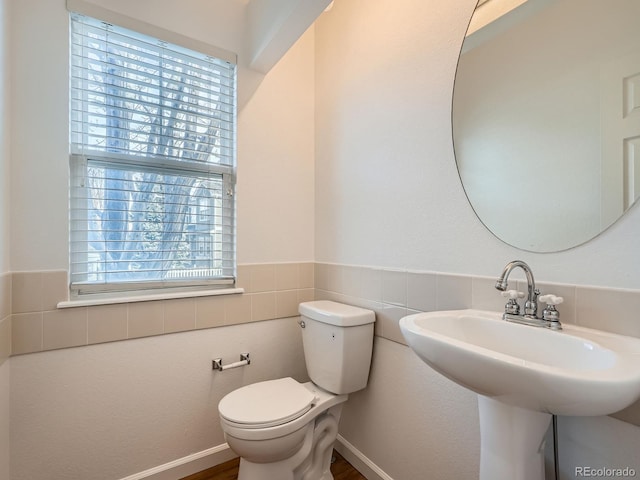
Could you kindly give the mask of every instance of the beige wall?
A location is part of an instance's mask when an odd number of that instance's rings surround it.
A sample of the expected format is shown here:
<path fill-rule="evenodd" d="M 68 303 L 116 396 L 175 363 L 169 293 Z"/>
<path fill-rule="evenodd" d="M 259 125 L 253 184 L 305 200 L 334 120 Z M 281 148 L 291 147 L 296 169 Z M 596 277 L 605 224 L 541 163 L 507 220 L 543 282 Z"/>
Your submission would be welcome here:
<path fill-rule="evenodd" d="M 10 389 L 10 362 L 4 362 L 0 367 L 0 478 L 6 479 L 10 479 Z"/>
<path fill-rule="evenodd" d="M 10 234 L 9 221 L 11 184 L 10 179 L 10 129 L 11 125 L 10 118 L 10 96 L 9 92 L 10 84 L 9 80 L 10 74 L 9 31 L 10 26 L 8 6 L 9 8 L 9 0 L 3 0 L 0 4 L 0 274 L 10 270 Z"/>
<path fill-rule="evenodd" d="M 608 145 L 622 143 L 611 138 L 614 121 L 608 119 L 617 115 L 608 112 L 624 102 L 606 101 L 612 96 L 609 78 L 615 78 L 614 59 L 624 59 L 640 42 L 640 33 L 634 20 L 640 13 L 640 4 L 634 0 L 618 0 L 614 6 L 598 1 L 547 2 L 537 7 L 540 11 L 503 32 L 488 29 L 489 38 L 483 41 L 477 38 L 472 49 L 465 43 L 466 51 L 459 62 L 454 95 L 455 140 L 456 154 L 466 192 L 483 222 L 509 244 L 536 251 L 554 251 L 580 244 L 593 238 L 623 213 L 624 185 L 622 152 L 619 158 Z M 534 213 L 530 207 L 532 198 L 536 199 Z M 513 169 L 517 158 L 517 176 Z"/>
<path fill-rule="evenodd" d="M 10 273 L 0 273 L 0 365 L 8 359 L 11 354 L 11 328 L 12 324 L 11 319 L 11 304 L 12 300 L 11 295 L 12 277 Z"/>
<path fill-rule="evenodd" d="M 518 257 L 531 265 L 537 278 L 551 282 L 624 288 L 640 290 L 640 269 L 631 267 L 640 263 L 640 250 L 636 247 L 640 229 L 640 208 L 633 208 L 608 231 L 582 246 L 556 254 L 534 254 L 509 247 L 491 235 L 475 216 L 467 201 L 457 173 L 452 144 L 451 125 L 451 101 L 456 64 L 466 27 L 476 2 L 472 0 L 439 1 L 383 0 L 371 2 L 351 0 L 335 3 L 334 8 L 316 23 L 316 166 L 316 261 L 490 276 L 498 275 L 508 261 Z M 537 206 L 532 198 L 531 209 Z"/>
<path fill-rule="evenodd" d="M 239 105 L 237 202 L 239 215 L 237 256 L 239 263 L 313 261 L 313 149 L 314 141 L 313 118 L 313 29 L 309 32 L 267 76 L 248 71 L 242 34 L 245 2 L 219 0 L 212 2 L 192 0 L 185 6 L 168 0 L 133 2 L 94 1 L 122 13 L 238 53 L 239 57 L 239 90 L 242 94 Z M 12 117 L 11 200 L 11 270 L 16 272 L 62 270 L 68 269 L 68 46 L 68 15 L 64 0 L 22 0 L 12 5 L 13 24 L 21 26 L 13 30 L 12 100 L 17 107 Z M 47 82 L 41 82 L 42 71 L 47 73 Z M 43 207 L 39 200 L 46 196 L 48 203 Z M 275 208 L 279 215 L 266 215 Z"/>
<path fill-rule="evenodd" d="M 277 350 L 276 361 L 289 366 L 299 378 L 305 376 L 299 336 L 291 317 L 259 326 L 254 322 L 295 316 L 298 302 L 313 299 L 328 299 L 369 308 L 376 312 L 376 343 L 369 389 L 352 395 L 344 410 L 341 433 L 345 438 L 392 478 L 413 478 L 426 463 L 444 479 L 453 474 L 461 479 L 477 475 L 479 438 L 475 395 L 447 380 L 430 369 L 409 351 L 398 327 L 399 318 L 414 312 L 466 308 L 501 310 L 504 300 L 495 294 L 495 278 L 317 263 L 241 265 L 240 281 L 247 293 L 243 296 L 174 300 L 84 308 L 81 321 L 50 338 L 52 325 L 61 320 L 60 312 L 45 304 L 33 305 L 28 282 L 40 277 L 43 302 L 49 296 L 46 278 L 57 274 L 14 274 L 13 354 L 13 408 L 14 462 L 18 478 L 26 472 L 34 478 L 43 473 L 27 461 L 31 447 L 72 464 L 70 479 L 83 468 L 68 452 L 77 450 L 87 436 L 70 435 L 62 445 L 50 443 L 43 431 L 41 413 L 52 398 L 58 398 L 56 381 L 44 382 L 34 373 L 25 378 L 23 370 L 43 368 L 55 378 L 65 378 L 71 388 L 61 398 L 101 420 L 97 410 L 145 409 L 145 405 L 119 406 L 111 396 L 106 405 L 84 396 L 79 385 L 74 385 L 77 372 L 72 362 L 54 375 L 49 370 L 54 359 L 92 358 L 95 366 L 122 382 L 127 378 L 98 352 L 129 352 L 132 370 L 143 368 L 146 349 L 156 344 L 167 345 L 167 352 L 192 348 L 206 337 L 208 351 L 198 353 L 198 362 L 205 363 L 204 357 L 220 350 L 226 361 L 236 360 L 238 348 L 252 351 L 266 334 L 264 359 Z M 638 292 L 634 291 L 539 283 L 541 290 L 561 295 L 567 300 L 560 309 L 563 323 L 575 323 L 640 337 L 636 316 Z M 591 419 L 565 419 L 561 422 L 562 462 L 568 469 L 581 455 L 573 434 L 574 430 L 591 432 L 587 437 L 604 462 L 619 458 L 634 466 L 635 457 L 622 455 L 638 435 L 638 427 L 605 417 L 596 421 L 609 426 L 603 441 Z M 136 442 L 152 432 L 143 421 L 125 425 L 114 423 L 89 437 L 115 456 L 117 448 L 109 443 L 112 435 L 133 435 L 129 429 L 136 429 Z M 74 346 L 58 342 L 78 337 L 78 330 L 85 344 L 95 344 L 96 352 L 86 347 L 31 355 L 20 354 Z M 90 377 L 86 384 L 99 392 L 112 386 L 122 396 L 130 386 Z M 640 426 L 640 402 L 615 416 Z M 391 456 L 380 438 L 392 436 L 398 445 L 403 445 L 402 453 Z M 202 372 L 180 380 L 191 389 L 201 388 Z M 267 365 L 259 369 L 263 379 L 283 375 Z M 605 448 L 619 429 L 622 443 L 613 450 Z M 178 386 L 157 373 L 147 382 Z M 615 320 L 604 326 L 598 323 L 604 309 Z M 47 430 L 58 431 L 66 421 L 45 423 Z M 194 409 L 203 400 L 186 396 L 182 399 Z M 183 336 L 154 337 L 163 333 L 172 333 L 182 324 Z M 208 437 L 220 431 L 215 423 L 212 431 L 200 430 L 198 435 Z M 88 426 L 83 419 L 73 419 L 78 431 Z M 162 445 L 175 456 L 183 450 Z M 34 327 L 21 322 L 38 316 Z M 183 361 L 168 352 L 167 362 Z M 279 323 L 290 326 L 283 332 L 277 330 Z M 164 387 L 155 384 L 151 391 L 160 392 Z M 521 283 L 513 287 L 523 291 L 527 284 Z M 43 392 L 38 401 L 34 400 L 36 390 Z M 220 396 L 225 392 L 217 389 L 210 394 Z M 143 342 L 134 337 L 154 336 Z M 104 467 L 97 458 L 89 463 Z M 105 343 L 129 338 L 128 342 Z"/>
<path fill-rule="evenodd" d="M 408 270 L 397 270 L 335 264 L 315 263 L 315 297 L 369 308 L 376 312 L 376 338 L 374 359 L 368 388 L 351 396 L 343 412 L 340 433 L 372 462 L 395 479 L 416 478 L 421 469 L 428 465 L 435 478 L 473 478 L 477 476 L 479 440 L 476 395 L 443 378 L 424 364 L 408 348 L 399 328 L 399 320 L 406 315 L 426 311 L 473 308 L 483 310 L 500 311 L 504 306 L 504 299 L 495 293 L 495 278 Z M 560 464 L 571 479 L 576 466 L 603 465 L 623 465 L 640 471 L 640 460 L 631 453 L 640 439 L 640 401 L 610 417 L 584 418 L 560 417 Z M 562 322 L 640 337 L 640 328 L 636 313 L 640 299 L 640 291 L 607 289 L 565 284 L 552 284 L 540 282 L 536 285 L 544 292 L 552 292 L 566 299 L 560 308 Z M 388 441 L 403 447 L 389 456 Z M 552 469 L 553 448 L 547 448 L 548 467 Z M 526 280 L 511 286 L 521 291 L 526 290 Z M 593 452 L 587 455 L 582 451 L 586 448 Z M 609 320 L 605 325 L 601 320 L 604 316 Z"/>
<path fill-rule="evenodd" d="M 435 304 L 439 309 L 480 288 L 472 279 L 496 275 L 507 261 L 520 256 L 531 264 L 540 280 L 582 285 L 640 288 L 640 270 L 626 268 L 637 263 L 638 208 L 592 243 L 559 255 L 526 254 L 503 245 L 483 228 L 466 202 L 454 165 L 450 126 L 451 93 L 458 52 L 475 1 L 353 0 L 337 3 L 266 77 L 240 72 L 245 86 L 239 114 L 238 257 L 241 265 L 323 262 L 314 275 L 323 296 L 378 306 L 377 338 L 369 390 L 353 395 L 344 411 L 341 434 L 396 480 L 417 478 L 427 471 L 432 479 L 474 478 L 478 461 L 477 413 L 474 396 L 428 370 L 402 342 L 396 322 L 407 311 L 433 308 L 420 293 L 445 286 L 454 296 Z M 0 426 L 8 421 L 9 363 L 11 368 L 12 480 L 43 479 L 116 478 L 144 470 L 223 442 L 215 411 L 216 400 L 233 388 L 253 381 L 287 375 L 305 379 L 299 334 L 292 319 L 273 320 L 21 355 L 0 366 Z M 0 221 L 0 240 L 12 234 L 11 267 L 6 259 L 1 271 L 13 270 L 12 278 L 52 275 L 67 268 L 67 87 L 66 12 L 63 1 L 23 0 L 12 3 L 13 44 L 12 97 L 19 108 L 12 117 L 11 226 Z M 245 48 L 236 31 L 243 15 L 232 6 L 228 22 L 206 10 L 223 4 L 192 0 L 185 9 L 168 0 L 160 2 L 95 1 L 168 28 L 186 29 L 188 34 L 231 50 Z M 584 420 L 565 422 L 569 448 L 576 452 L 574 432 L 606 461 L 617 448 Z M 278 284 L 271 290 L 249 292 L 251 301 L 240 300 L 245 321 L 254 321 L 253 299 L 261 312 L 277 310 Z M 215 355 L 233 360 L 244 347 L 252 352 L 253 366 L 213 376 L 209 362 Z M 624 424 L 626 441 L 638 441 L 638 428 L 604 416 L 600 421 L 614 434 Z M 621 296 L 633 305 L 637 302 L 637 290 L 605 296 L 615 306 Z M 46 209 L 32 199 L 34 192 L 49 196 Z M 367 276 L 354 264 L 380 273 L 380 282 Z M 0 298 L 11 298 L 11 282 L 5 281 Z M 0 460 L 9 453 L 8 441 L 0 439 Z M 409 291 L 409 275 L 421 271 L 440 273 L 414 277 Z M 38 82 L 40 71 L 46 71 L 50 84 Z M 407 284 L 404 301 L 397 285 Z M 627 328 L 634 324 L 623 322 L 614 327 Z M 7 212 L 9 199 L 0 202 Z"/>
<path fill-rule="evenodd" d="M 248 293 L 241 295 L 57 310 L 55 303 L 66 298 L 68 165 L 68 59 L 68 16 L 64 0 L 23 0 L 12 3 L 11 97 L 17 107 L 12 114 L 11 221 L 0 223 L 0 240 L 12 234 L 11 271 L 0 285 L 0 298 L 14 299 L 1 310 L 13 310 L 11 326 L 15 354 L 0 373 L 0 426 L 9 423 L 9 362 L 11 373 L 11 480 L 120 478 L 223 444 L 215 405 L 221 396 L 246 383 L 288 375 L 306 381 L 299 329 L 291 316 L 296 315 L 297 303 L 313 294 L 313 161 L 313 29 L 308 32 L 266 76 L 247 71 L 242 36 L 245 2 L 191 0 L 178 4 L 169 0 L 133 2 L 95 1 L 104 6 L 238 53 L 240 97 L 238 133 L 238 255 L 240 280 Z M 220 356 L 227 362 L 235 361 L 243 350 L 251 351 L 252 366 L 215 375 L 211 370 L 211 359 Z M 0 438 L 0 460 L 9 455 L 9 445 Z M 266 215 L 276 209 L 279 215 Z"/>
<path fill-rule="evenodd" d="M 10 187 L 10 136 L 9 73 L 10 69 L 9 56 L 9 0 L 1 0 L 0 5 L 0 478 L 9 478 L 10 452 L 9 426 L 10 422 L 10 361 L 7 361 L 10 351 L 10 282 L 9 275 L 4 273 L 10 271 L 10 225 L 9 221 Z"/>
<path fill-rule="evenodd" d="M 65 308 L 57 308 L 57 304 L 67 296 L 67 272 L 33 272 L 15 273 L 11 274 L 11 354 L 16 355 L 173 333 L 298 316 L 298 303 L 313 299 L 314 264 L 289 262 L 278 264 L 268 263 L 238 266 L 238 279 L 236 285 L 244 290 L 243 294 L 208 296 Z"/>
<path fill-rule="evenodd" d="M 452 275 L 496 277 L 507 262 L 519 257 L 533 267 L 537 281 L 568 284 L 572 305 L 562 308 L 589 326 L 640 336 L 637 319 L 630 313 L 620 323 L 607 314 L 609 307 L 621 312 L 635 312 L 640 302 L 640 256 L 636 241 L 640 233 L 640 208 L 632 209 L 620 222 L 586 245 L 558 254 L 533 254 L 510 248 L 495 238 L 479 223 L 466 199 L 457 174 L 451 139 L 451 98 L 458 55 L 475 0 L 442 2 L 435 0 L 353 0 L 335 3 L 334 8 L 316 23 L 316 263 L 336 265 L 339 297 L 351 302 L 359 288 L 371 289 L 370 281 L 358 288 L 358 270 L 394 269 L 389 285 L 409 286 L 408 272 L 438 272 L 445 277 Z M 410 349 L 392 341 L 403 342 L 397 331 L 397 321 L 407 310 L 408 294 L 391 293 L 378 312 L 383 332 L 396 332 L 377 340 L 370 389 L 353 396 L 345 408 L 340 433 L 396 480 L 422 477 L 426 471 L 431 479 L 470 478 L 477 476 L 477 411 L 466 391 L 447 390 L 443 381 L 418 362 Z M 592 452 L 591 465 L 638 465 L 628 446 L 640 443 L 640 428 L 606 416 L 596 421 L 608 431 L 593 427 L 595 419 L 571 419 L 562 423 L 561 463 L 568 475 L 582 448 Z M 412 292 L 428 309 L 438 308 L 433 285 L 439 274 Z M 473 283 L 454 293 L 460 298 L 479 294 Z M 588 285 L 632 289 L 606 292 L 590 289 Z M 486 302 L 486 308 L 501 309 L 500 299 Z M 407 368 L 413 369 L 410 382 L 403 379 Z M 384 445 L 394 445 L 393 454 Z M 455 457 L 456 466 L 446 463 Z M 447 409 L 456 404 L 455 413 Z"/>
<path fill-rule="evenodd" d="M 219 424 L 217 405 L 223 395 L 248 383 L 290 375 L 300 381 L 306 380 L 299 328 L 294 318 L 231 326 L 118 342 L 11 357 L 11 442 L 12 480 L 39 480 L 120 479 L 189 455 L 222 445 L 224 440 Z M 211 359 L 221 357 L 227 364 L 239 360 L 240 352 L 251 352 L 251 366 L 222 372 L 211 371 Z"/>

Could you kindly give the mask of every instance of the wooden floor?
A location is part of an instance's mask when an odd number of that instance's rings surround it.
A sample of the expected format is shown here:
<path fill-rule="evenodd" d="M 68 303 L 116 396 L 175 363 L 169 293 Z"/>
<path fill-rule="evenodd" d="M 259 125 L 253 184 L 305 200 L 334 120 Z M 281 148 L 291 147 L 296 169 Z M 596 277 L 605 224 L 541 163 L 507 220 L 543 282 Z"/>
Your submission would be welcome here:
<path fill-rule="evenodd" d="M 239 459 L 234 459 L 219 465 L 179 480 L 236 480 L 238 472 Z M 365 480 L 367 479 L 351 466 L 341 455 L 334 451 L 336 460 L 330 468 L 335 480 Z"/>

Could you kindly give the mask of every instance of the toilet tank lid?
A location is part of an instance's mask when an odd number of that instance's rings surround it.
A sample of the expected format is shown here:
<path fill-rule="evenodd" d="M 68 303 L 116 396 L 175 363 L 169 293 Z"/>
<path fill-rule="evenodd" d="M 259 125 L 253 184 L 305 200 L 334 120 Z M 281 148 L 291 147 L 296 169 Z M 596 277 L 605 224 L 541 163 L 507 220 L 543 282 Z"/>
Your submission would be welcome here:
<path fill-rule="evenodd" d="M 304 302 L 299 305 L 299 313 L 306 317 L 320 322 L 343 327 L 349 327 L 367 324 L 375 322 L 375 313 L 370 310 L 326 300 L 318 301 Z"/>

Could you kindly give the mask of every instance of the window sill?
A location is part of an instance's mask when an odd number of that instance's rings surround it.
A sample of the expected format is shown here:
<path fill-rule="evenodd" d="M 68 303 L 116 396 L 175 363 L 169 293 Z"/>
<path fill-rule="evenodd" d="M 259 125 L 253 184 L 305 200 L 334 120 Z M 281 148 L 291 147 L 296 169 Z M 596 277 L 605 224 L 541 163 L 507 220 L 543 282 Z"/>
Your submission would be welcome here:
<path fill-rule="evenodd" d="M 140 294 L 126 295 L 122 294 L 116 295 L 92 295 L 87 298 L 80 298 L 59 302 L 56 307 L 59 309 L 92 306 L 128 303 L 164 300 L 187 298 L 224 295 L 240 294 L 244 293 L 244 288 L 226 288 L 224 289 L 169 292 L 146 294 Z"/>

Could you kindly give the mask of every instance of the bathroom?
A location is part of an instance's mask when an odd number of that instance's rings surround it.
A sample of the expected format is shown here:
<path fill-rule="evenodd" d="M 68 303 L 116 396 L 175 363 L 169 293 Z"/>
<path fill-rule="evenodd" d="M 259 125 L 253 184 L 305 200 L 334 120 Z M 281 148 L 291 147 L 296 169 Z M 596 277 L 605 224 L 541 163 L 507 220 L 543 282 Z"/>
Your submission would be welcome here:
<path fill-rule="evenodd" d="M 504 244 L 485 228 L 467 201 L 457 170 L 452 139 L 452 94 L 460 49 L 476 0 L 336 0 L 265 74 L 247 67 L 246 12 L 255 0 L 137 0 L 84 0 L 118 13 L 238 53 L 237 238 L 238 285 L 246 292 L 217 301 L 189 298 L 132 304 L 58 309 L 55 305 L 68 297 L 68 13 L 65 0 L 1 0 L 0 239 L 0 480 L 27 480 L 180 478 L 181 468 L 207 466 L 229 459 L 215 405 L 224 395 L 245 384 L 287 376 L 306 381 L 300 331 L 296 321 L 298 302 L 327 298 L 376 310 L 376 335 L 368 388 L 350 396 L 342 415 L 339 442 L 361 472 L 373 479 L 477 479 L 480 447 L 477 396 L 428 368 L 406 345 L 398 326 L 399 319 L 412 311 L 463 308 L 501 310 L 504 302 L 492 286 L 506 262 L 518 258 L 531 265 L 542 288 L 553 283 L 554 293 L 564 296 L 563 321 L 577 318 L 586 326 L 638 337 L 640 301 L 640 211 L 634 207 L 606 231 L 582 245 L 557 253 L 531 253 Z M 639 472 L 640 404 L 618 415 L 592 418 L 562 417 L 558 419 L 559 464 L 563 479 L 575 478 L 574 467 L 630 467 Z M 211 371 L 211 360 L 219 356 L 232 363 L 244 350 L 251 353 L 252 365 L 219 373 Z"/>

